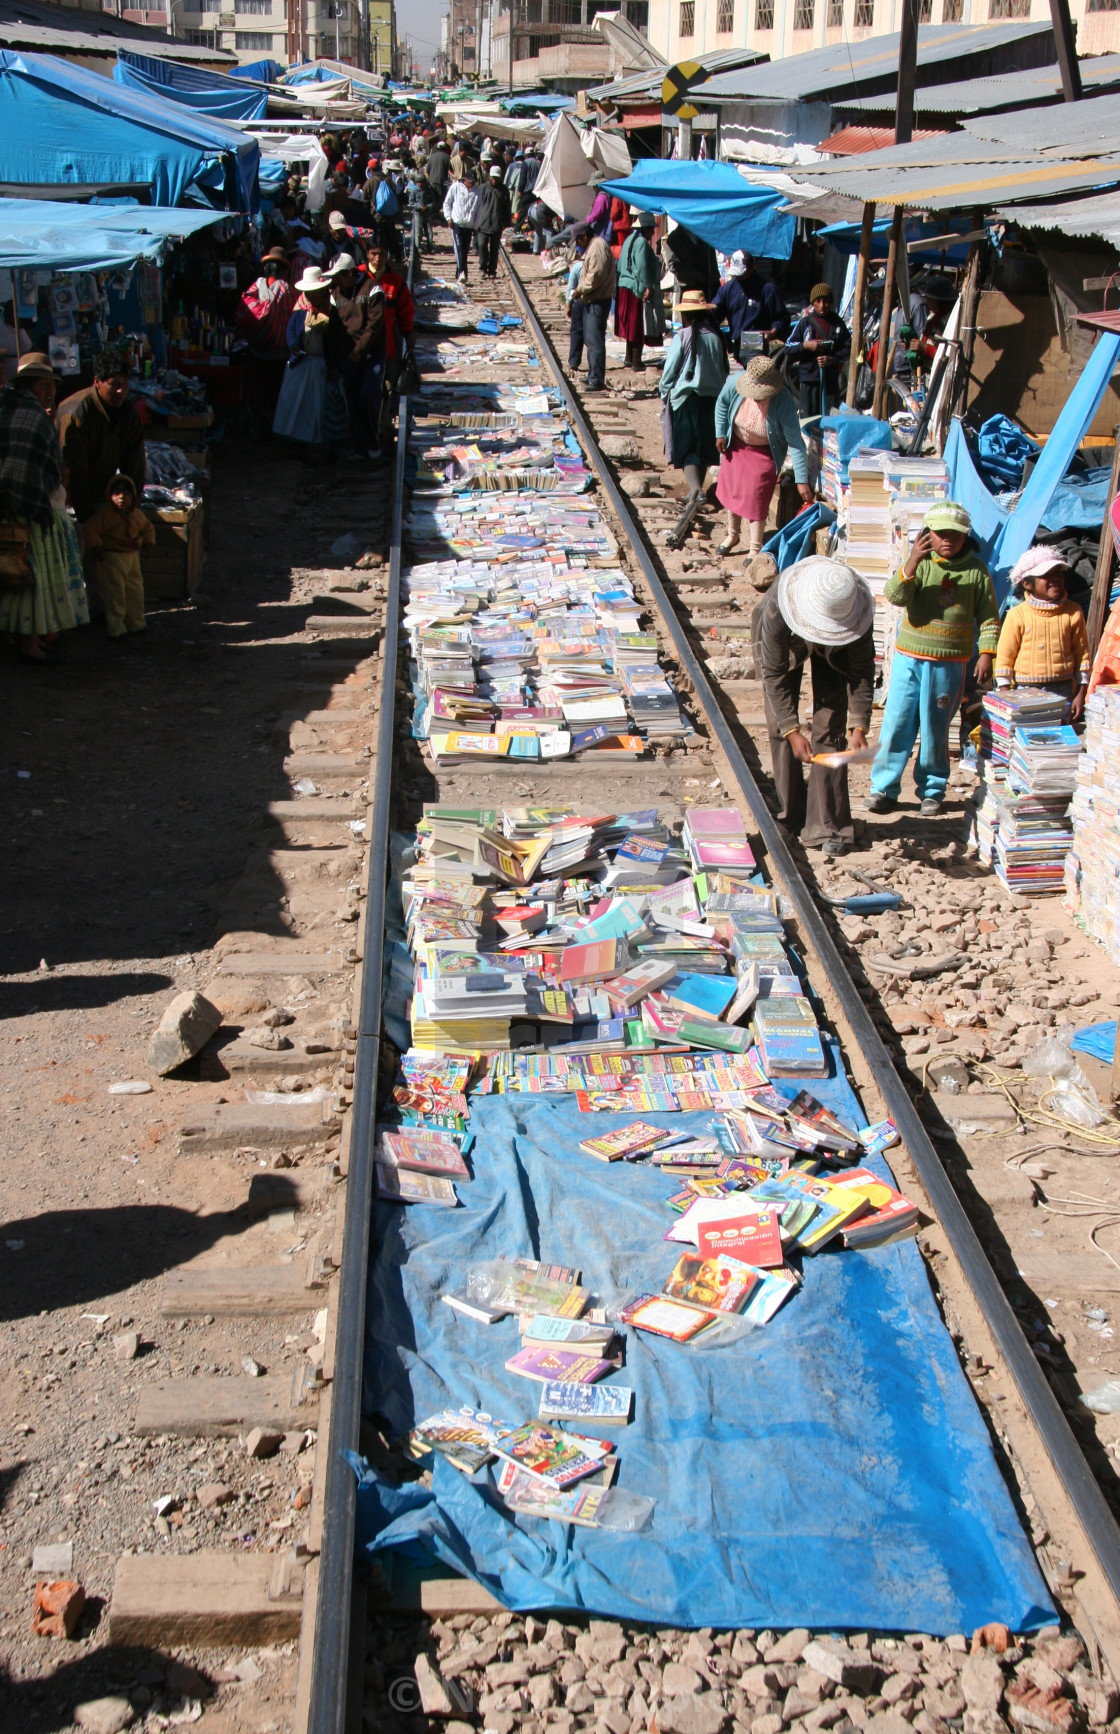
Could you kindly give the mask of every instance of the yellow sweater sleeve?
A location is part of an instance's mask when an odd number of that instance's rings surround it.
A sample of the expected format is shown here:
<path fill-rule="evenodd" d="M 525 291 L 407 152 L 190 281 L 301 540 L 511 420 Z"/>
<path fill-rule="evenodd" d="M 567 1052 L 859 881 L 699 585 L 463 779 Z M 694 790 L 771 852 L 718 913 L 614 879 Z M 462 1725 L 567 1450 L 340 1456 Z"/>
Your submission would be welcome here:
<path fill-rule="evenodd" d="M 1009 683 L 1013 675 L 1022 640 L 1024 604 L 1018 604 L 1007 612 L 1000 631 L 995 659 L 995 678 Z"/>

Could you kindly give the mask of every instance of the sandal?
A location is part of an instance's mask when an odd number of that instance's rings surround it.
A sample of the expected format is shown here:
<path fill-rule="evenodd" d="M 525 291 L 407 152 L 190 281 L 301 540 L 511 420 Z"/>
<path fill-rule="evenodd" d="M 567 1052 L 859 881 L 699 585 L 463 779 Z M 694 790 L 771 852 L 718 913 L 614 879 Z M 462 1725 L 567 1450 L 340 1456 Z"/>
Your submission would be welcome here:
<path fill-rule="evenodd" d="M 718 555 L 723 556 L 730 555 L 739 545 L 741 539 L 738 536 L 733 538 L 727 538 L 719 544 L 716 551 Z"/>

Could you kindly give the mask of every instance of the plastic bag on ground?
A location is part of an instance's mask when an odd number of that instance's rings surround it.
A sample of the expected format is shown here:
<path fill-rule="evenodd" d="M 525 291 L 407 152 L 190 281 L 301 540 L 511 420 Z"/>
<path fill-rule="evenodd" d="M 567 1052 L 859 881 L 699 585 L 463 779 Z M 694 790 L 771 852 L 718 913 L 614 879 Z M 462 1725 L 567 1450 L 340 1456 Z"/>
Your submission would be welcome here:
<path fill-rule="evenodd" d="M 1120 1380 L 1115 1379 L 1107 1381 L 1090 1392 L 1082 1393 L 1080 1400 L 1082 1405 L 1095 1413 L 1102 1414 L 1110 1414 L 1120 1412 Z"/>
<path fill-rule="evenodd" d="M 1066 1079 L 1081 1082 L 1086 1082 L 1070 1046 L 1074 1032 L 1071 1026 L 1061 1030 L 1049 1031 L 1041 1038 L 1022 1061 L 1022 1070 L 1026 1075 L 1039 1078 Z"/>

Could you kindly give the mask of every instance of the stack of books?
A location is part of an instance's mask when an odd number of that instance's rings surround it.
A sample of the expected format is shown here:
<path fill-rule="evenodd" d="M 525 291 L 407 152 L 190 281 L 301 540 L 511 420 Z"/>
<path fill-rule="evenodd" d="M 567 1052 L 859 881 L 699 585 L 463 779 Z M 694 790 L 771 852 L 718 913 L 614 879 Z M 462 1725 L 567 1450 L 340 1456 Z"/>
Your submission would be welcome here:
<path fill-rule="evenodd" d="M 1045 727 L 1061 724 L 1065 701 L 1052 693 L 1025 688 L 1001 689 L 986 695 L 983 699 L 979 753 L 982 759 L 987 759 L 997 771 L 1005 771 L 1010 758 L 1016 729 L 1026 727 Z"/>
<path fill-rule="evenodd" d="M 1073 840 L 1066 862 L 1066 905 L 1078 918 L 1085 931 L 1105 948 L 1114 963 L 1120 963 L 1120 687 L 1101 685 L 1090 695 L 1085 708 L 1085 729 L 1070 810 Z"/>

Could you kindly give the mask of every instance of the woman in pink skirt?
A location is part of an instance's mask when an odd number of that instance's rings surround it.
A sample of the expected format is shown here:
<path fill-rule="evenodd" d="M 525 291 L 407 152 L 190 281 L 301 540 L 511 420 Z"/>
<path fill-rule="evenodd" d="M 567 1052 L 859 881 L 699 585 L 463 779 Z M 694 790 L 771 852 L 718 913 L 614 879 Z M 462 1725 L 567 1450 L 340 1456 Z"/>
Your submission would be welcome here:
<path fill-rule="evenodd" d="M 740 372 L 730 375 L 717 400 L 715 423 L 717 448 L 722 453 L 716 495 L 728 515 L 728 534 L 717 550 L 722 556 L 732 553 L 739 544 L 742 519 L 749 521 L 749 555 L 754 558 L 761 550 L 767 516 L 779 473 L 788 452 L 801 497 L 808 504 L 814 499 L 808 483 L 807 455 L 794 401 L 776 364 L 764 356 L 754 356 Z"/>

